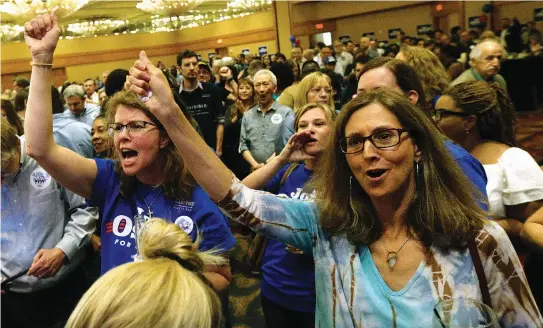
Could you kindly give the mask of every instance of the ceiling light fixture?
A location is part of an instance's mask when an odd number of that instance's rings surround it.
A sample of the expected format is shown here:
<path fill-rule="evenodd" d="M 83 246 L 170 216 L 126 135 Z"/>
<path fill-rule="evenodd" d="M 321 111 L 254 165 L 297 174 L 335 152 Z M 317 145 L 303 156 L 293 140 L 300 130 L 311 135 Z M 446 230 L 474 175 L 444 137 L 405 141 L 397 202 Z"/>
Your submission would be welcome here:
<path fill-rule="evenodd" d="M 66 17 L 72 14 L 87 4 L 89 0 L 3 0 L 0 6 L 0 12 L 9 16 L 2 19 L 5 20 L 13 20 L 20 23 L 26 22 L 38 15 L 48 13 L 56 9 L 56 13 L 59 18 Z"/>

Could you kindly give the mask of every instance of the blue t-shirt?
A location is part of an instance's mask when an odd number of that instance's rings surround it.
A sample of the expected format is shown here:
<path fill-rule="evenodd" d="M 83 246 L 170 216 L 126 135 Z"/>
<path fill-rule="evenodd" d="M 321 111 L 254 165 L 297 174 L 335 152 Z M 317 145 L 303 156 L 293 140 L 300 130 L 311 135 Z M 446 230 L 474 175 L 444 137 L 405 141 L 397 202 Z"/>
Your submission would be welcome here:
<path fill-rule="evenodd" d="M 463 148 L 449 140 L 446 140 L 445 144 L 450 153 L 457 162 L 460 167 L 468 179 L 468 180 L 472 182 L 476 189 L 478 189 L 485 198 L 486 200 L 486 191 L 487 177 L 484 169 L 482 165 L 479 161 Z M 487 202 L 483 203 L 479 203 L 479 205 L 482 209 L 486 211 L 488 210 L 488 206 Z"/>
<path fill-rule="evenodd" d="M 147 215 L 148 210 L 142 195 L 151 207 L 153 217 L 165 219 L 170 222 L 176 223 L 195 240 L 197 233 L 201 234 L 200 250 L 217 249 L 222 252 L 229 250 L 235 245 L 235 239 L 228 227 L 226 218 L 201 187 L 196 186 L 193 191 L 191 199 L 174 199 L 167 197 L 157 188 L 139 182 L 131 196 L 139 214 Z M 113 268 L 122 264 L 134 261 L 136 250 L 134 228 L 134 216 L 129 199 L 122 197 L 119 193 L 120 178 L 114 171 L 115 162 L 108 159 L 95 159 L 98 171 L 89 203 L 100 208 L 103 215 L 101 231 L 102 245 L 101 257 L 102 261 L 102 274 Z"/>
<path fill-rule="evenodd" d="M 286 250 L 287 246 L 279 241 L 268 239 L 262 262 L 261 270 L 262 274 L 261 292 L 265 297 L 282 306 L 295 311 L 310 312 L 315 312 L 315 281 L 314 260 L 312 254 L 296 254 Z M 287 165 L 278 172 L 266 186 L 266 190 L 289 198 L 310 201 L 314 199 L 314 192 L 303 191 L 303 187 L 313 174 L 301 163 L 287 178 L 282 186 L 280 185 L 281 179 L 290 165 Z"/>

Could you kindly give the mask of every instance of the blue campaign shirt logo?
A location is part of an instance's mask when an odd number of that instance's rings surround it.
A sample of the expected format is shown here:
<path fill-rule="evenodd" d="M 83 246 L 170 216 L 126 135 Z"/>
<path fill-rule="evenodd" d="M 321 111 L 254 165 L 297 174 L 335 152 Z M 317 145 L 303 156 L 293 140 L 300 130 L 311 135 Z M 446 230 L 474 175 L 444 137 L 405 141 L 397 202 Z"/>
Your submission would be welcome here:
<path fill-rule="evenodd" d="M 98 169 L 98 173 L 90 203 L 101 208 L 103 213 L 102 230 L 102 273 L 122 264 L 135 260 L 137 254 L 136 243 L 137 223 L 139 226 L 141 217 L 145 221 L 149 219 L 149 210 L 145 204 L 144 199 L 151 200 L 156 194 L 156 188 L 139 183 L 136 192 L 131 193 L 130 198 L 122 197 L 119 193 L 120 180 L 114 169 L 115 162 L 109 160 L 95 159 Z M 228 228 L 226 219 L 209 197 L 199 186 L 195 186 L 190 197 L 183 199 L 176 199 L 165 197 L 163 193 L 152 205 L 152 217 L 156 219 L 163 219 L 169 222 L 175 223 L 188 233 L 192 240 L 196 239 L 198 232 L 202 235 L 200 250 L 220 249 L 223 253 L 234 246 L 235 240 Z M 136 206 L 132 210 L 131 202 Z M 136 216 L 140 218 L 135 222 Z"/>
<path fill-rule="evenodd" d="M 42 190 L 46 188 L 50 185 L 51 181 L 51 177 L 42 167 L 36 169 L 31 173 L 30 178 L 30 182 L 31 184 L 34 188 Z"/>
<path fill-rule="evenodd" d="M 177 225 L 184 231 L 188 234 L 190 234 L 192 231 L 194 227 L 194 223 L 192 219 L 190 217 L 186 216 L 180 216 L 175 220 L 175 224 Z"/>

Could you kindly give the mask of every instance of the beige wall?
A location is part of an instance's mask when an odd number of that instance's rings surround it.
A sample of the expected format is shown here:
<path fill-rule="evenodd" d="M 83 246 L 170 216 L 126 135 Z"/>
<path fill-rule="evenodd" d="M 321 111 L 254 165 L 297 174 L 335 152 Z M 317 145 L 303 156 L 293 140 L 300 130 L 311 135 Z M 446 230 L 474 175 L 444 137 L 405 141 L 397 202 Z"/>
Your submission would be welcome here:
<path fill-rule="evenodd" d="M 264 41 L 256 43 L 247 44 L 235 46 L 228 47 L 228 51 L 230 55 L 230 56 L 234 57 L 242 52 L 243 49 L 250 49 L 251 53 L 254 54 L 258 54 L 258 47 L 263 46 L 267 46 L 268 54 L 274 53 L 278 51 L 277 48 L 276 41 L 274 40 L 270 40 L 268 41 Z M 287 57 L 289 56 L 286 53 Z"/>
<path fill-rule="evenodd" d="M 337 28 L 335 35 L 337 37 L 343 35 L 350 35 L 354 42 L 358 42 L 362 34 L 366 32 L 374 32 L 377 40 L 388 40 L 388 29 L 401 27 L 405 31 L 407 35 L 416 36 L 416 29 L 417 25 L 426 24 L 432 24 L 432 19 L 430 5 L 424 4 L 420 6 L 407 8 L 401 8 L 397 10 L 378 13 L 373 13 L 346 18 L 338 19 L 336 24 Z"/>
<path fill-rule="evenodd" d="M 529 21 L 533 20 L 533 9 L 543 7 L 543 1 L 520 1 L 517 3 L 508 2 L 507 4 L 501 4 L 498 2 L 494 13 L 498 18 L 505 17 L 511 18 L 515 17 L 519 18 L 520 22 L 523 24 Z M 482 9 L 484 2 L 474 1 L 465 1 L 465 8 L 466 12 L 465 19 L 465 26 L 467 27 L 469 17 L 475 16 L 479 16 L 483 14 Z M 543 29 L 543 22 L 537 22 L 537 28 L 541 30 Z M 495 26 L 495 29 L 499 29 L 501 26 Z"/>
<path fill-rule="evenodd" d="M 114 52 L 115 50 L 152 47 L 190 41 L 210 39 L 214 37 L 218 39 L 225 35 L 239 34 L 245 32 L 273 28 L 273 12 L 269 11 L 251 15 L 234 20 L 230 20 L 199 27 L 172 32 L 141 34 L 116 35 L 91 38 L 81 38 L 69 40 L 60 40 L 54 55 L 66 55 L 107 52 Z M 134 51 L 134 60 L 105 61 L 100 63 L 66 66 L 67 80 L 82 81 L 86 78 L 99 76 L 105 70 L 120 68 L 128 69 L 137 57 L 139 52 Z M 1 57 L 2 61 L 31 58 L 25 42 L 16 43 L 6 43 L 1 45 Z M 168 67 L 176 64 L 176 55 L 150 57 L 155 64 L 159 59 L 164 62 Z M 215 52 L 215 49 L 201 49 L 194 51 L 201 55 L 204 60 L 208 60 L 208 53 Z M 274 41 L 264 41 L 261 45 L 268 45 L 269 51 L 277 51 Z M 240 49 L 254 47 L 255 43 L 246 45 L 241 44 L 233 49 Z"/>
<path fill-rule="evenodd" d="M 517 17 L 522 25 L 525 23 L 533 20 L 533 10 L 536 8 L 543 8 L 543 1 L 525 1 L 527 2 L 514 3 L 510 3 L 501 5 L 496 8 L 496 14 L 498 18 L 502 18 L 506 17 L 510 18 Z M 536 22 L 536 25 L 539 30 L 543 30 L 543 21 L 539 21 L 541 22 Z M 499 29 L 499 26 L 495 27 Z"/>
<path fill-rule="evenodd" d="M 296 23 L 344 17 L 348 15 L 353 15 L 367 13 L 379 10 L 397 8 L 421 3 L 418 1 L 316 1 L 314 2 L 307 2 L 291 5 L 291 18 L 294 24 Z"/>

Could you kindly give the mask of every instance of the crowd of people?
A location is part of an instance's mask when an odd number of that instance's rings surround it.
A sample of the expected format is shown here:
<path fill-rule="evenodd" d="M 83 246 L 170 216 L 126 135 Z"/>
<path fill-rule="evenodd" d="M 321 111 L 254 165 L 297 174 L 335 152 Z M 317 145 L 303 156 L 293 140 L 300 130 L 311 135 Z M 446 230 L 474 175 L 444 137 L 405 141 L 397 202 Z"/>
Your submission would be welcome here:
<path fill-rule="evenodd" d="M 180 53 L 171 69 L 161 62 L 154 64 L 142 50 L 134 65 L 103 72 L 101 79 L 65 83 L 59 88 L 51 87 L 52 67 L 60 31 L 56 15 L 44 14 L 25 24 L 25 39 L 32 57 L 31 79 L 17 78 L 3 95 L 1 141 L 2 225 L 1 229 L 2 325 L 9 327 L 230 327 L 228 291 L 233 278 L 229 260 L 240 225 L 252 229 L 251 270 L 261 276 L 261 305 L 266 327 L 432 327 L 437 319 L 444 328 L 454 316 L 468 316 L 468 312 L 439 317 L 436 306 L 448 300 L 471 299 L 488 308 L 491 321 L 503 327 L 542 327 L 543 285 L 538 277 L 543 271 L 543 170 L 530 154 L 517 146 L 515 139 L 515 108 L 507 92 L 507 82 L 500 74 L 501 63 L 511 57 L 541 56 L 541 34 L 530 22 L 523 31 L 517 20 L 503 19 L 501 32 L 453 29 L 450 34 L 437 30 L 423 39 L 402 35 L 399 44 L 379 44 L 367 37 L 318 45 L 313 49 L 291 48 L 290 59 L 281 53 L 259 56 L 241 54 L 234 58 L 214 58 L 210 64 L 189 49 Z"/>

